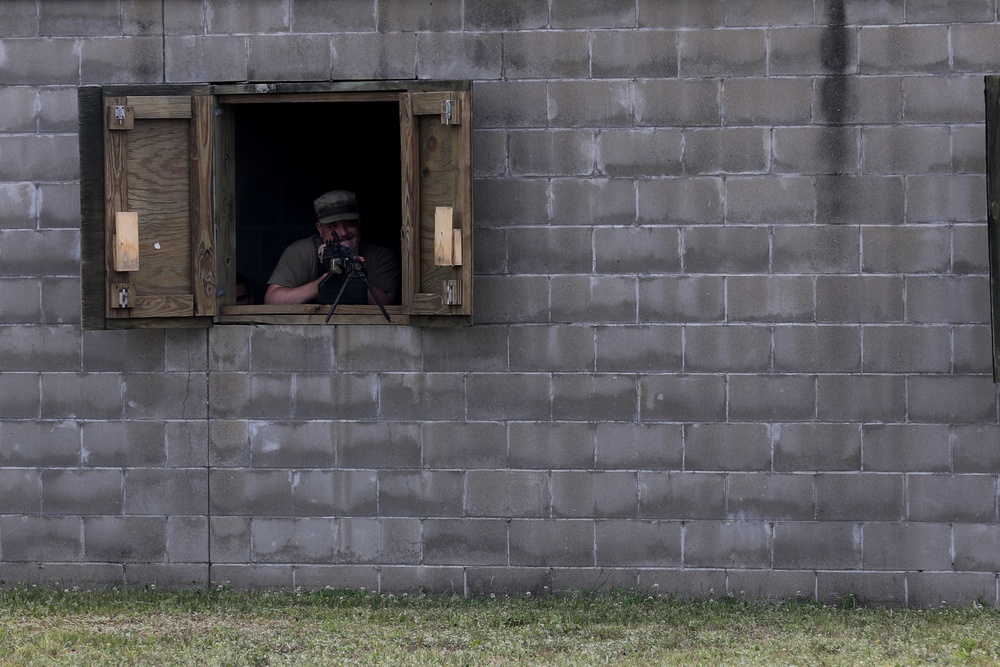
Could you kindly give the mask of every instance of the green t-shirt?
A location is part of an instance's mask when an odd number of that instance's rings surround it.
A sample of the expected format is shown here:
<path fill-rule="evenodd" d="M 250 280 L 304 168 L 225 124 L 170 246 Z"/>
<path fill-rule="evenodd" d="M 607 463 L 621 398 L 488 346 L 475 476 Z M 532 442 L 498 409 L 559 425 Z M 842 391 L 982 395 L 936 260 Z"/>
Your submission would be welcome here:
<path fill-rule="evenodd" d="M 298 240 L 289 245 L 283 252 L 268 282 L 286 287 L 297 287 L 317 279 L 321 275 L 317 251 L 322 241 L 319 235 Z M 364 266 L 370 283 L 391 294 L 398 300 L 400 293 L 400 266 L 390 249 L 380 246 L 362 242 L 357 250 L 364 259 Z"/>

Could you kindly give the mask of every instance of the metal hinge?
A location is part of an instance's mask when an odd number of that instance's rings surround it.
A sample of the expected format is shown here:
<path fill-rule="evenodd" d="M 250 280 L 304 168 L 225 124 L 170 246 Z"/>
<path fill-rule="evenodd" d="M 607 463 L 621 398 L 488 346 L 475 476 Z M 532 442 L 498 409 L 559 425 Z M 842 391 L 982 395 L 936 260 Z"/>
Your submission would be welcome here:
<path fill-rule="evenodd" d="M 127 283 L 113 283 L 111 286 L 111 307 L 114 309 L 126 309 L 132 307 L 131 299 L 132 295 L 131 291 L 132 287 Z"/>
<path fill-rule="evenodd" d="M 444 305 L 462 305 L 462 285 L 460 280 L 444 280 L 442 283 L 443 292 L 442 297 Z"/>

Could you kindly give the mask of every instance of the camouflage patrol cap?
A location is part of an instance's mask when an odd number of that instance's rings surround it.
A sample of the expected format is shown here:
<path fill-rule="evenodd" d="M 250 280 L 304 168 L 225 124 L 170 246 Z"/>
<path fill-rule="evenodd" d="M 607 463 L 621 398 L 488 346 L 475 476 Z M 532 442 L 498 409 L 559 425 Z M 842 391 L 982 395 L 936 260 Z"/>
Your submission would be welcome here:
<path fill-rule="evenodd" d="M 326 224 L 344 220 L 358 220 L 359 217 L 355 193 L 345 190 L 334 190 L 324 194 L 314 201 L 314 207 L 319 223 Z"/>

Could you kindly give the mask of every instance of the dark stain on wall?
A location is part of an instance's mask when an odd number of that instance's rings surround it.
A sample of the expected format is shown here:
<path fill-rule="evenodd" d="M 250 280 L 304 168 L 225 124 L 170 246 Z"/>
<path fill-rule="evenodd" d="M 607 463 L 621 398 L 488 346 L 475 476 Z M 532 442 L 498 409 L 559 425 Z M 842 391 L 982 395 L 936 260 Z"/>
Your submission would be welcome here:
<path fill-rule="evenodd" d="M 828 73 L 819 80 L 819 115 L 828 126 L 822 133 L 822 149 L 827 161 L 827 172 L 834 174 L 852 173 L 855 169 L 850 142 L 856 141 L 854 132 L 845 126 L 849 117 L 851 79 L 850 72 L 850 41 L 852 33 L 847 27 L 844 0 L 829 0 L 827 26 L 821 39 L 821 55 L 823 68 Z M 824 215 L 827 221 L 840 221 L 842 212 L 838 197 L 834 196 L 830 208 Z"/>

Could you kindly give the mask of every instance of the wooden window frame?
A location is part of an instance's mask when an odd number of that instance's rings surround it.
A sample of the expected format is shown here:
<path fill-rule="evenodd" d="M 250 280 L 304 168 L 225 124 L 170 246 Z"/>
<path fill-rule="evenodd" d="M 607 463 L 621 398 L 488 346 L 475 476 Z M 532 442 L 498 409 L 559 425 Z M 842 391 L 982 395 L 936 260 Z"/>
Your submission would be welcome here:
<path fill-rule="evenodd" d="M 993 383 L 1000 383 L 1000 75 L 989 75 L 985 77 L 986 125 L 987 199 L 988 248 L 991 304 L 991 319 L 993 362 Z"/>
<path fill-rule="evenodd" d="M 472 315 L 472 115 L 471 81 L 381 81 L 347 82 L 82 87 L 79 92 L 81 181 L 83 320 L 84 328 L 182 327 L 232 323 L 277 324 L 326 324 L 330 305 L 235 305 L 236 256 L 235 169 L 235 115 L 224 111 L 241 104 L 307 104 L 315 102 L 398 102 L 400 111 L 401 201 L 401 303 L 387 307 L 393 324 L 470 324 Z M 192 270 L 190 297 L 145 295 L 132 287 L 131 277 L 143 274 L 119 273 L 115 260 L 116 213 L 130 210 L 128 177 L 123 175 L 128 131 L 116 131 L 122 122 L 130 124 L 150 118 L 149 108 L 181 107 L 175 101 L 190 96 L 192 113 L 179 116 L 190 122 L 191 206 L 190 253 Z M 329 324 L 387 324 L 377 306 L 339 306 Z M 115 306 L 121 286 L 128 286 L 127 309 Z M 443 238 L 454 251 L 442 255 Z M 165 308 L 164 303 L 181 304 L 176 309 Z"/>

